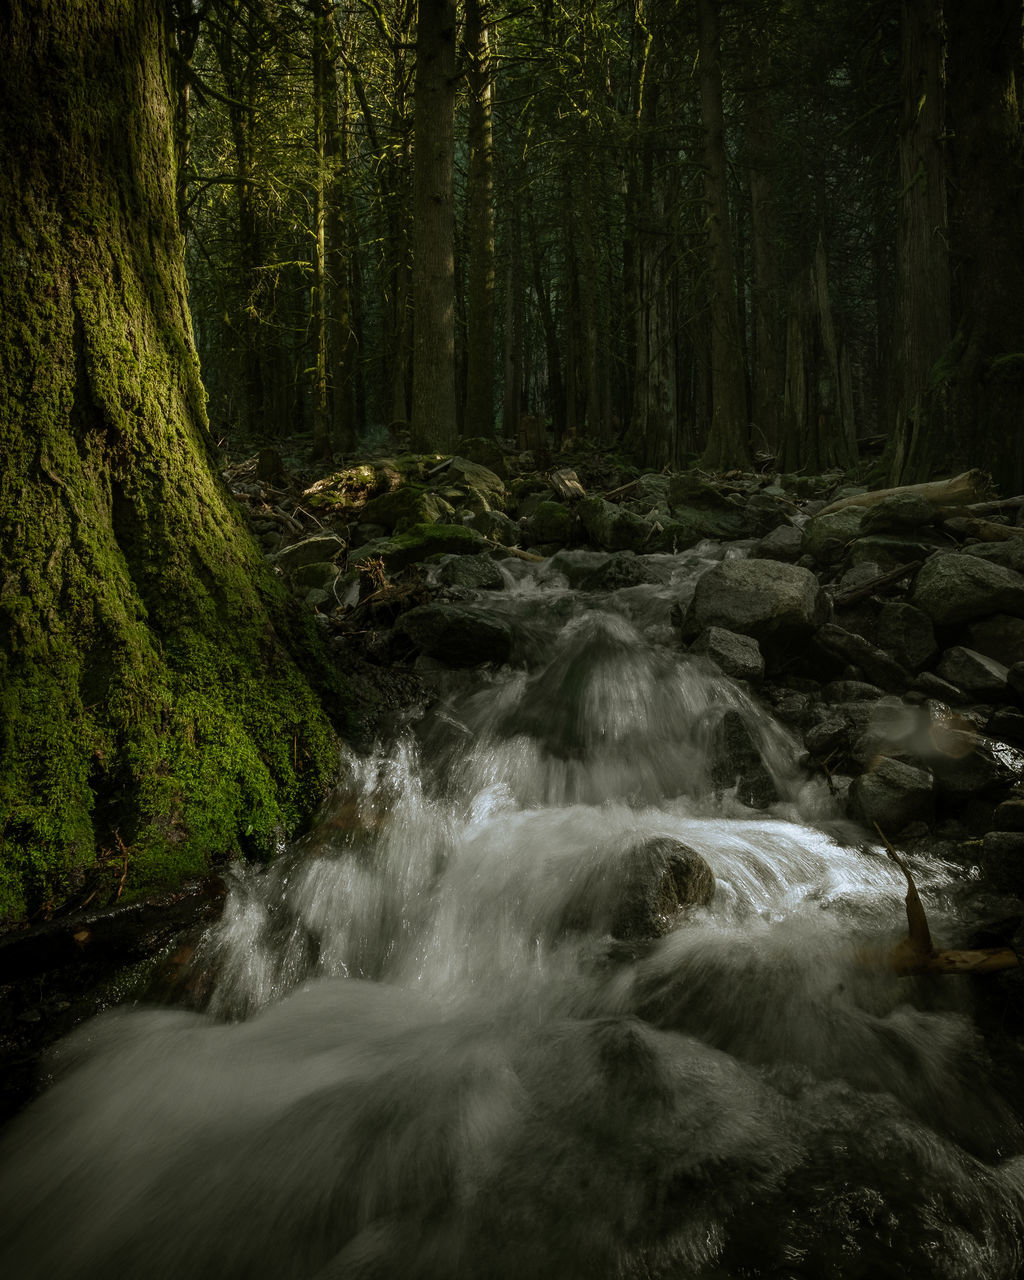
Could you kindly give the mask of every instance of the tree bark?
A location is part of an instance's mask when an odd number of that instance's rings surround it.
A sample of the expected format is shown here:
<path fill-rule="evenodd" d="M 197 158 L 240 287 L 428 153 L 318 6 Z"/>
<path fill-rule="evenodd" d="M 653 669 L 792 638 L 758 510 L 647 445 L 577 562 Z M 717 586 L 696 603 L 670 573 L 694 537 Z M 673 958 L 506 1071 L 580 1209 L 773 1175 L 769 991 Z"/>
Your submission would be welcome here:
<path fill-rule="evenodd" d="M 420 0 L 418 11 L 414 121 L 413 264 L 413 289 L 414 299 L 412 429 L 414 447 L 423 450 L 451 451 L 457 439 L 455 353 L 454 162 L 456 8 L 454 0 Z"/>
<path fill-rule="evenodd" d="M 487 20 L 482 0 L 467 0 L 464 39 L 467 57 L 469 172 L 467 226 L 468 276 L 466 357 L 467 361 L 464 424 L 465 434 L 492 436 L 494 431 L 495 267 L 494 156 L 491 115 L 492 107 L 493 69 L 490 54 Z"/>
<path fill-rule="evenodd" d="M 267 855 L 321 797 L 335 772 L 334 737 L 316 700 L 277 636 L 286 619 L 282 598 L 216 474 L 188 313 L 176 200 L 166 10 L 160 0 L 10 0 L 0 18 L 5 71 L 0 87 L 0 302 L 0 399 L 5 405 L 0 490 L 0 918 L 61 904 L 92 876 L 97 887 L 134 893 L 205 870 L 212 859 L 243 849 Z"/>
<path fill-rule="evenodd" d="M 704 134 L 704 169 L 711 318 L 712 415 L 703 464 L 713 470 L 749 466 L 748 425 L 744 368 L 737 302 L 734 249 L 729 214 L 719 23 L 719 0 L 697 0 L 700 99 Z"/>
<path fill-rule="evenodd" d="M 899 144 L 898 269 L 899 346 L 897 364 L 900 390 L 890 457 L 890 477 L 895 484 L 922 471 L 921 458 L 927 455 L 927 442 L 923 437 L 921 411 L 932 371 L 950 342 L 950 283 L 946 205 L 945 127 L 941 4 L 936 0 L 904 0 L 902 7 L 902 107 Z"/>

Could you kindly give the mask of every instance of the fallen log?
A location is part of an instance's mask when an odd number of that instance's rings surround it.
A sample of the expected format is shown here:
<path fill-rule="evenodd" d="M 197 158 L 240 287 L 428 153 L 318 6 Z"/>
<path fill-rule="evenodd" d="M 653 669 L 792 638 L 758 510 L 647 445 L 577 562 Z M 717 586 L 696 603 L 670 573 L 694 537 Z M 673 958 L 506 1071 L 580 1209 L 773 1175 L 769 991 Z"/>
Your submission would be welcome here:
<path fill-rule="evenodd" d="M 550 472 L 547 477 L 548 482 L 557 495 L 564 501 L 568 501 L 585 497 L 586 493 L 575 471 L 570 469 L 561 469 Z"/>
<path fill-rule="evenodd" d="M 923 561 L 919 559 L 878 574 L 861 584 L 838 593 L 833 598 L 834 607 L 840 608 L 856 603 L 871 596 L 878 588 L 895 583 L 917 572 L 923 566 Z"/>
<path fill-rule="evenodd" d="M 899 496 L 916 496 L 924 499 L 938 508 L 949 507 L 964 507 L 981 501 L 991 489 L 989 478 L 979 470 L 974 469 L 949 479 L 871 491 L 837 500 L 824 508 L 818 515 L 829 514 L 852 507 L 871 507 L 889 498 Z"/>
<path fill-rule="evenodd" d="M 957 514 L 943 522 L 950 530 L 960 536 L 972 537 L 985 542 L 1001 542 L 1024 536 L 1024 527 L 1009 526 L 990 521 Z"/>

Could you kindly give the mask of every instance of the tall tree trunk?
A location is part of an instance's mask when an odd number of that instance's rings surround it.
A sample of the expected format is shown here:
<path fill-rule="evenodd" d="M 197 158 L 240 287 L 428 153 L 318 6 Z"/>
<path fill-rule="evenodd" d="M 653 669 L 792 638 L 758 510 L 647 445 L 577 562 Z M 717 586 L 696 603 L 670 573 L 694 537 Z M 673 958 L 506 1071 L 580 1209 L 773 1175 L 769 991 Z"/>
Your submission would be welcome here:
<path fill-rule="evenodd" d="M 718 0 L 697 0 L 700 99 L 704 133 L 704 165 L 711 313 L 712 414 L 707 446 L 703 458 L 704 466 L 717 470 L 750 465 L 745 377 L 736 292 L 735 262 L 728 204 L 728 178 L 725 142 Z"/>
<path fill-rule="evenodd" d="M 950 290 L 946 188 L 944 85 L 940 0 L 904 0 L 902 7 L 902 110 L 900 127 L 897 279 L 899 316 L 896 330 L 899 340 L 896 369 L 900 381 L 890 459 L 890 475 L 894 485 L 927 471 L 927 441 L 923 438 L 921 409 L 932 371 L 948 347 L 951 335 Z"/>
<path fill-rule="evenodd" d="M 329 7 L 317 4 L 313 18 L 313 67 L 314 131 L 316 154 L 313 285 L 311 292 L 314 352 L 313 373 L 313 426 L 312 457 L 314 461 L 330 462 L 332 458 L 331 425 L 331 409 L 328 372 L 330 336 L 329 332 L 327 256 L 328 250 L 328 135 L 331 130 L 329 118 L 336 110 L 336 98 L 332 98 L 328 48 L 329 25 L 333 19 Z"/>
<path fill-rule="evenodd" d="M 748 96 L 744 123 L 748 156 L 753 279 L 752 303 L 753 352 L 751 361 L 753 422 L 757 445 L 774 452 L 778 450 L 783 389 L 783 343 L 781 331 L 781 275 L 778 258 L 779 233 L 772 148 L 775 131 L 768 91 L 758 88 Z"/>
<path fill-rule="evenodd" d="M 90 881 L 99 892 L 135 891 L 206 869 L 212 859 L 243 848 L 268 853 L 322 795 L 336 768 L 333 737 L 309 688 L 283 650 L 278 631 L 288 625 L 283 599 L 215 472 L 188 312 L 176 199 L 166 5 L 157 0 L 9 0 L 0 11 L 0 46 L 6 53 L 0 91 L 0 239 L 18 249 L 0 257 L 0 394 L 5 408 L 0 476 L 0 917 L 61 903 Z"/>
<path fill-rule="evenodd" d="M 974 464 L 987 468 L 1000 486 L 1012 493 L 1024 489 L 1024 432 L 1021 428 L 1021 406 L 1024 400 L 1024 259 L 1019 246 L 1024 217 L 1024 144 L 1018 88 L 1021 59 L 1022 0 L 993 0 L 982 6 L 947 5 L 947 103 L 952 152 L 951 256 L 956 265 L 953 281 L 954 340 L 932 373 L 923 413 L 928 452 L 919 469 L 939 472 Z"/>
<path fill-rule="evenodd" d="M 505 295 L 505 340 L 502 429 L 504 437 L 519 441 L 519 419 L 523 409 L 524 390 L 525 308 L 524 292 L 525 288 L 522 259 L 522 232 L 518 202 L 514 199 L 508 212 L 510 242 Z"/>
<path fill-rule="evenodd" d="M 418 11 L 414 120 L 413 267 L 414 302 L 412 428 L 414 446 L 420 449 L 451 450 L 457 440 L 455 355 L 454 160 L 456 9 L 455 0 L 420 0 Z"/>
<path fill-rule="evenodd" d="M 493 80 L 487 21 L 482 0 L 466 0 L 465 43 L 467 59 L 469 169 L 467 226 L 468 272 L 465 431 L 466 435 L 494 435 L 495 267 L 494 157 L 491 115 Z"/>

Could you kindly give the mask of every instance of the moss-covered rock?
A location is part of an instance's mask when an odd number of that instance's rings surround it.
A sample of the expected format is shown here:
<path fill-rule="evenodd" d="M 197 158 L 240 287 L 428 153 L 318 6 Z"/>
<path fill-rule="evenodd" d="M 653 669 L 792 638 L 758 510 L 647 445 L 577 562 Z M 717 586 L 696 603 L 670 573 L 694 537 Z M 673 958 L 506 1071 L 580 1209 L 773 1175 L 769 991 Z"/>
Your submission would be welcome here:
<path fill-rule="evenodd" d="M 462 525 L 440 524 L 420 524 L 390 538 L 377 540 L 351 552 L 348 561 L 350 567 L 358 567 L 380 559 L 388 570 L 396 570 L 441 554 L 476 554 L 488 547 L 487 539 L 477 531 Z"/>
<path fill-rule="evenodd" d="M 417 485 L 407 483 L 366 502 L 360 517 L 362 522 L 377 524 L 389 530 L 401 531 L 414 525 L 447 522 L 454 513 L 452 505 L 438 494 Z"/>

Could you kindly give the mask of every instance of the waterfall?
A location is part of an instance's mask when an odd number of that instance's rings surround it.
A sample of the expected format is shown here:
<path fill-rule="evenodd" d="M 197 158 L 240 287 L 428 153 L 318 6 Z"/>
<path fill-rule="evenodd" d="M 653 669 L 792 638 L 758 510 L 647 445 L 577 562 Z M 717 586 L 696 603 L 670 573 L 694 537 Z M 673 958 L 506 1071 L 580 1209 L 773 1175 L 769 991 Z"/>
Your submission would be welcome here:
<path fill-rule="evenodd" d="M 267 870 L 236 869 L 222 920 L 203 937 L 194 963 L 210 991 L 203 1012 L 144 1006 L 109 1011 L 68 1038 L 49 1064 L 55 1081 L 7 1135 L 0 1178 L 0 1269 L 9 1277 L 485 1280 L 662 1277 L 926 1277 L 930 1280 L 1012 1280 L 1024 1262 L 1024 1149 L 1017 1116 L 996 1085 L 963 986 L 900 978 L 877 957 L 905 931 L 903 876 L 881 849 L 840 817 L 826 785 L 800 770 L 798 745 L 747 690 L 673 646 L 669 616 L 702 564 L 703 550 L 648 558 L 652 582 L 611 592 L 578 594 L 553 567 L 506 563 L 507 588 L 489 602 L 515 626 L 526 665 L 491 673 L 438 674 L 438 701 L 395 742 L 368 757 L 345 753 L 337 787 L 314 829 Z M 763 762 L 774 799 L 756 810 L 715 769 L 715 735 L 727 714 L 742 726 Z M 936 930 L 965 928 L 956 868 L 919 858 L 912 869 Z M 703 879 L 703 892 L 665 896 L 665 876 L 681 859 Z"/>

